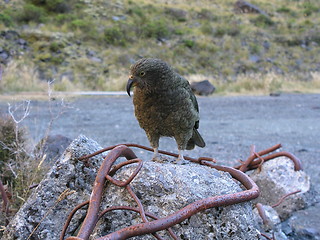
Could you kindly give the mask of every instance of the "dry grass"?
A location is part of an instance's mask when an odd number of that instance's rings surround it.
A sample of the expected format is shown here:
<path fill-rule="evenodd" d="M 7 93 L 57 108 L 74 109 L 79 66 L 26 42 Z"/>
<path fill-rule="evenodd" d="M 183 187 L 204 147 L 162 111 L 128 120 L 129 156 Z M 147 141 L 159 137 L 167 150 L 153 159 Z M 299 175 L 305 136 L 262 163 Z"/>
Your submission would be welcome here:
<path fill-rule="evenodd" d="M 44 145 L 49 135 L 54 121 L 61 116 L 67 107 L 62 99 L 61 102 L 60 111 L 56 113 L 52 111 L 52 82 L 46 83 L 46 96 L 49 103 L 48 111 L 51 117 L 51 118 L 44 133 L 40 134 L 44 136 L 40 143 L 36 144 L 33 140 L 28 138 L 28 132 L 23 126 L 23 121 L 29 117 L 31 106 L 31 100 L 15 101 L 8 104 L 7 115 L 0 115 L 0 176 L 3 183 L 5 185 L 11 199 L 9 208 L 10 212 L 10 216 L 6 216 L 8 220 L 14 215 L 29 196 L 32 190 L 31 186 L 39 183 L 44 175 L 50 168 L 49 164 L 45 162 L 46 156 Z M 37 77 L 32 80 L 37 82 Z"/>
<path fill-rule="evenodd" d="M 198 74 L 184 75 L 191 82 L 195 82 L 207 79 L 216 87 L 216 93 L 222 95 L 267 95 L 274 92 L 288 92 L 311 93 L 320 93 L 320 72 L 314 72 L 295 74 L 278 74 L 270 72 L 265 74 L 257 73 L 239 74 L 232 78 L 218 77 L 213 75 L 209 76 L 204 74 Z M 47 99 L 47 82 L 41 81 L 35 67 L 28 67 L 23 63 L 15 61 L 10 63 L 4 71 L 3 78 L 0 84 L 0 90 L 5 89 L 5 94 L 0 98 L 4 100 L 7 94 L 19 92 L 21 96 L 31 98 L 37 98 Z M 126 83 L 128 77 L 126 69 L 122 68 L 117 71 L 114 69 L 109 74 L 108 79 L 102 74 L 98 74 L 94 76 L 96 83 L 97 81 L 104 91 L 124 91 Z M 85 90 L 90 90 L 90 86 L 86 87 L 81 85 L 81 79 L 82 75 L 75 75 L 76 82 L 72 82 L 68 79 L 64 78 L 53 84 L 53 91 L 64 91 L 69 92 Z M 90 75 L 86 81 L 90 82 Z"/>
<path fill-rule="evenodd" d="M 0 92 L 7 93 L 26 91 L 26 92 L 31 91 L 39 92 L 46 91 L 47 87 L 47 82 L 40 80 L 39 75 L 36 68 L 34 64 L 30 63 L 31 62 L 27 63 L 23 61 L 15 60 L 17 61 L 12 61 L 4 68 L 1 81 L 0 82 Z"/>
<path fill-rule="evenodd" d="M 30 186 L 39 182 L 44 174 L 48 169 L 42 166 L 43 160 L 42 158 L 37 158 L 32 155 L 32 151 L 30 147 L 30 142 L 27 138 L 27 131 L 21 126 L 21 122 L 28 117 L 30 101 L 26 101 L 9 106 L 9 116 L 0 116 L 0 125 L 1 133 L 0 150 L 1 160 L 0 164 L 1 168 L 1 178 L 4 185 L 5 185 L 10 197 L 10 202 L 9 206 L 10 214 L 6 217 L 9 218 L 13 216 L 28 197 L 31 191 Z M 26 109 L 21 113 L 21 108 Z"/>
<path fill-rule="evenodd" d="M 201 81 L 207 79 L 216 87 L 216 93 L 220 95 L 267 95 L 271 93 L 280 92 L 312 93 L 320 93 L 320 72 L 301 73 L 301 76 L 294 74 L 288 74 L 282 75 L 272 72 L 265 74 L 256 73 L 246 74 L 241 74 L 232 79 L 222 79 L 218 77 L 213 76 L 195 75 L 190 75 L 186 78 L 191 82 L 196 82 Z M 307 75 L 309 78 L 305 81 Z M 302 77 L 304 80 L 301 80 Z"/>

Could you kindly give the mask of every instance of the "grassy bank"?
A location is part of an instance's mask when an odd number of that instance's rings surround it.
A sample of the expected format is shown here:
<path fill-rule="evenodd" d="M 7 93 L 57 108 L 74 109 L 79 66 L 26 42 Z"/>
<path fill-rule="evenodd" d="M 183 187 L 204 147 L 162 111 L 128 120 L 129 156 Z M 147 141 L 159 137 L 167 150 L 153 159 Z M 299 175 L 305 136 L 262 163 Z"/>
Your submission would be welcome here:
<path fill-rule="evenodd" d="M 54 88 L 59 91 L 96 90 L 123 90 L 127 79 L 129 66 L 137 59 L 143 57 L 158 57 L 168 62 L 181 74 L 185 76 L 191 81 L 209 79 L 217 88 L 217 92 L 223 94 L 264 94 L 277 91 L 319 92 L 320 52 L 320 2 L 316 0 L 305 1 L 299 0 L 249 1 L 268 14 L 239 14 L 234 11 L 234 1 L 198 1 L 186 2 L 181 0 L 175 1 L 126 0 L 122 1 L 71 1 L 65 2 L 57 0 L 53 1 L 19 0 L 22 4 L 0 3 L 5 9 L 0 15 L 0 26 L 3 32 L 0 42 L 4 51 L 13 52 L 11 59 L 3 65 L 4 70 L 0 88 L 0 92 L 10 92 L 46 90 L 46 81 L 55 81 Z M 9 40 L 5 38 L 9 31 L 15 31 L 18 35 Z M 18 39 L 22 39 L 27 42 L 22 49 Z"/>

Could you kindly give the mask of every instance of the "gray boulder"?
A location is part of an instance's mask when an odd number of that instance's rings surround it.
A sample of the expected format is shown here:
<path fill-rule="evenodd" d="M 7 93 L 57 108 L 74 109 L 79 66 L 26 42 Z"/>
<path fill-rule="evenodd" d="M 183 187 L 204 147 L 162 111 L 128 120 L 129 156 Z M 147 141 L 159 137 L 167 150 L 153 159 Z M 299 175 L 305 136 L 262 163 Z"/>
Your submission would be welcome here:
<path fill-rule="evenodd" d="M 144 163 L 143 168 L 132 183 L 132 187 L 136 193 L 141 199 L 146 211 L 156 214 L 159 218 L 169 215 L 195 201 L 212 196 L 227 194 L 241 191 L 241 188 L 231 179 L 229 174 L 195 164 L 179 165 L 168 163 L 159 163 L 148 161 Z M 257 234 L 252 219 L 252 208 L 249 202 L 225 207 L 219 207 L 207 210 L 203 213 L 196 214 L 180 224 L 173 227 L 174 232 L 182 239 L 257 239 Z M 140 222 L 140 217 L 135 214 L 124 212 L 115 212 L 106 216 L 101 222 L 103 228 L 99 235 L 105 235 L 116 230 L 127 226 L 136 224 Z M 114 195 L 106 197 L 105 205 L 110 206 L 115 204 L 134 206 L 136 205 L 128 193 L 115 186 L 110 186 L 110 190 Z M 118 173 L 125 179 L 128 179 L 134 169 L 130 167 Z M 151 235 L 142 237 L 144 239 L 154 239 Z"/>
<path fill-rule="evenodd" d="M 93 183 L 102 160 L 102 156 L 94 157 L 87 164 L 76 159 L 82 156 L 96 151 L 101 148 L 97 143 L 81 135 L 73 141 L 19 211 L 7 227 L 3 239 L 27 239 L 32 232 L 32 239 L 58 239 L 68 215 L 75 206 L 89 199 Z M 207 197 L 243 191 L 241 187 L 227 173 L 196 164 L 177 165 L 170 163 L 158 163 L 145 160 L 142 168 L 131 184 L 133 190 L 140 199 L 146 211 L 161 217 L 167 216 L 190 203 Z M 180 239 L 219 239 L 223 240 L 234 239 L 260 239 L 254 224 L 251 203 L 247 202 L 226 207 L 219 207 L 208 209 L 193 216 L 172 228 Z M 114 211 L 105 215 L 98 223 L 92 235 L 93 239 L 130 225 L 141 223 L 141 219 L 138 214 L 126 211 Z M 107 183 L 102 203 L 101 210 L 113 206 L 123 205 L 136 207 L 136 204 L 125 189 Z M 67 236 L 74 235 L 81 224 L 86 213 L 86 210 L 80 210 L 74 217 L 67 231 Z M 128 178 L 136 166 L 130 165 L 119 170 L 113 178 L 124 180 Z M 155 239 L 150 235 L 135 237 L 131 239 Z M 70 191 L 63 198 L 60 194 L 66 190 Z M 169 238 L 166 232 L 162 230 L 159 234 Z M 125 160 L 121 158 L 117 161 Z"/>
<path fill-rule="evenodd" d="M 278 205 L 275 209 L 278 213 L 280 218 L 282 221 L 291 216 L 293 212 L 307 207 L 311 205 L 316 201 L 315 197 L 316 193 L 311 186 L 310 177 L 303 171 L 295 171 L 294 169 L 293 162 L 289 159 L 285 157 L 281 157 L 271 160 L 263 164 L 261 171 L 257 170 L 250 174 L 250 176 L 256 183 L 259 187 L 261 193 L 259 197 L 255 200 L 265 205 L 269 205 L 271 206 L 275 204 L 284 196 L 301 189 L 301 192 L 291 195 L 284 200 L 282 204 Z"/>
<path fill-rule="evenodd" d="M 204 81 L 196 82 L 192 82 L 191 84 L 191 88 L 192 90 L 195 94 L 207 96 L 211 94 L 215 91 L 215 87 L 207 80 L 202 80 Z"/>
<path fill-rule="evenodd" d="M 40 157 L 45 157 L 46 163 L 50 163 L 51 164 L 55 162 L 63 153 L 68 146 L 69 146 L 72 141 L 73 140 L 69 138 L 59 134 L 55 135 L 49 135 L 49 136 L 42 139 L 41 140 L 37 145 L 35 149 L 35 154 Z"/>

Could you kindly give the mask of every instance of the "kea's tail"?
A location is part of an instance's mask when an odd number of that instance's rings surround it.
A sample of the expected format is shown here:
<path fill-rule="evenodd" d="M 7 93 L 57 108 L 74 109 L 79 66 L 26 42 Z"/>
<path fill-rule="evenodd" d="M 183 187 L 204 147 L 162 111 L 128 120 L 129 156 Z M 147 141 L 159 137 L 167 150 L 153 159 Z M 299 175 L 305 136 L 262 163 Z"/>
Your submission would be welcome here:
<path fill-rule="evenodd" d="M 196 145 L 202 148 L 206 145 L 202 137 L 199 132 L 198 132 L 196 128 L 193 128 L 193 134 L 190 140 L 188 141 L 186 149 L 189 150 L 193 149 L 195 146 Z"/>

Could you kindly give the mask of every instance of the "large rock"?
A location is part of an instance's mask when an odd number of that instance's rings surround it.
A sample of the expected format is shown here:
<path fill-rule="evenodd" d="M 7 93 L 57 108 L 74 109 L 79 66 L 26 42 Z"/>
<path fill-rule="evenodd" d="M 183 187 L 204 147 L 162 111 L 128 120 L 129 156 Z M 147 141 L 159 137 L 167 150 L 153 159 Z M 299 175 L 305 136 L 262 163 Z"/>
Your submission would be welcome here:
<path fill-rule="evenodd" d="M 255 13 L 263 15 L 267 17 L 269 17 L 265 12 L 255 5 L 252 4 L 246 1 L 242 0 L 238 0 L 234 5 L 234 11 L 237 13 Z"/>
<path fill-rule="evenodd" d="M 168 163 L 159 164 L 154 162 L 149 161 L 144 163 L 144 167 L 136 178 L 132 183 L 135 192 L 141 199 L 146 211 L 153 213 L 160 217 L 166 216 L 197 200 L 212 196 L 227 194 L 241 191 L 241 188 L 230 178 L 229 174 L 195 164 L 179 165 Z M 205 213 L 196 214 L 173 228 L 175 233 L 182 239 L 257 239 L 257 234 L 252 219 L 252 209 L 249 203 L 205 210 Z M 135 214 L 129 214 L 126 212 L 115 212 L 105 217 L 102 221 L 105 226 L 107 226 L 107 231 L 103 230 L 100 234 L 105 235 L 118 229 L 129 225 L 138 224 L 140 218 Z M 133 206 L 137 205 L 132 200 L 128 193 L 119 188 L 114 186 L 110 186 L 110 192 L 113 192 L 112 197 L 108 196 L 105 205 L 110 206 L 115 204 Z M 118 173 L 125 179 L 128 179 L 134 169 L 129 168 Z M 146 236 L 142 239 L 155 239 L 151 236 Z"/>
<path fill-rule="evenodd" d="M 282 221 L 291 216 L 293 212 L 307 207 L 311 205 L 316 201 L 316 194 L 312 187 L 311 188 L 310 177 L 303 171 L 295 171 L 294 169 L 293 162 L 289 159 L 285 157 L 281 157 L 267 162 L 262 165 L 261 173 L 257 168 L 250 176 L 256 183 L 259 187 L 261 193 L 257 201 L 263 204 L 271 206 L 275 204 L 284 196 L 301 189 L 301 192 L 292 195 L 286 198 L 283 203 L 276 207 L 275 208 L 279 215 Z"/>
<path fill-rule="evenodd" d="M 77 158 L 100 149 L 97 143 L 81 135 L 78 139 L 74 140 L 23 206 L 8 226 L 3 239 L 26 239 L 35 228 L 39 224 L 31 239 L 58 239 L 63 225 L 69 213 L 76 205 L 89 199 L 95 177 L 102 160 L 102 156 L 93 158 L 87 164 L 77 160 Z M 163 217 L 168 215 L 192 202 L 203 198 L 242 191 L 241 187 L 227 173 L 196 164 L 177 165 L 169 163 L 160 163 L 145 161 L 141 170 L 131 184 L 134 191 L 140 199 L 147 212 L 151 212 L 159 217 Z M 259 235 L 255 229 L 251 204 L 247 202 L 226 207 L 219 207 L 206 210 L 191 217 L 173 228 L 174 232 L 182 239 L 240 239 L 258 239 Z M 102 236 L 126 226 L 142 222 L 138 214 L 125 211 L 114 211 L 106 215 L 100 220 L 93 236 L 95 237 Z M 136 204 L 124 188 L 117 187 L 111 184 L 107 184 L 101 209 L 113 206 L 124 205 L 136 207 Z M 67 236 L 72 235 L 81 224 L 86 211 L 82 210 L 77 213 L 68 229 Z M 130 165 L 118 171 L 114 178 L 118 179 L 127 179 L 135 167 Z M 75 192 L 63 199 L 58 201 L 59 195 L 66 189 L 74 190 Z M 138 237 L 132 239 L 155 239 L 150 235 Z M 166 233 L 161 231 L 160 235 Z M 170 238 L 166 235 L 166 239 Z"/>
<path fill-rule="evenodd" d="M 48 135 L 50 136 L 44 138 L 40 141 L 36 147 L 35 154 L 38 155 L 45 155 L 45 158 L 46 162 L 51 164 L 55 162 L 63 153 L 68 146 L 69 146 L 72 141 L 73 140 L 69 138 L 59 134 L 55 135 Z"/>
<path fill-rule="evenodd" d="M 212 94 L 215 90 L 215 87 L 207 80 L 202 80 L 204 81 L 196 82 L 192 82 L 190 85 L 192 90 L 195 94 L 208 96 L 208 95 Z"/>

